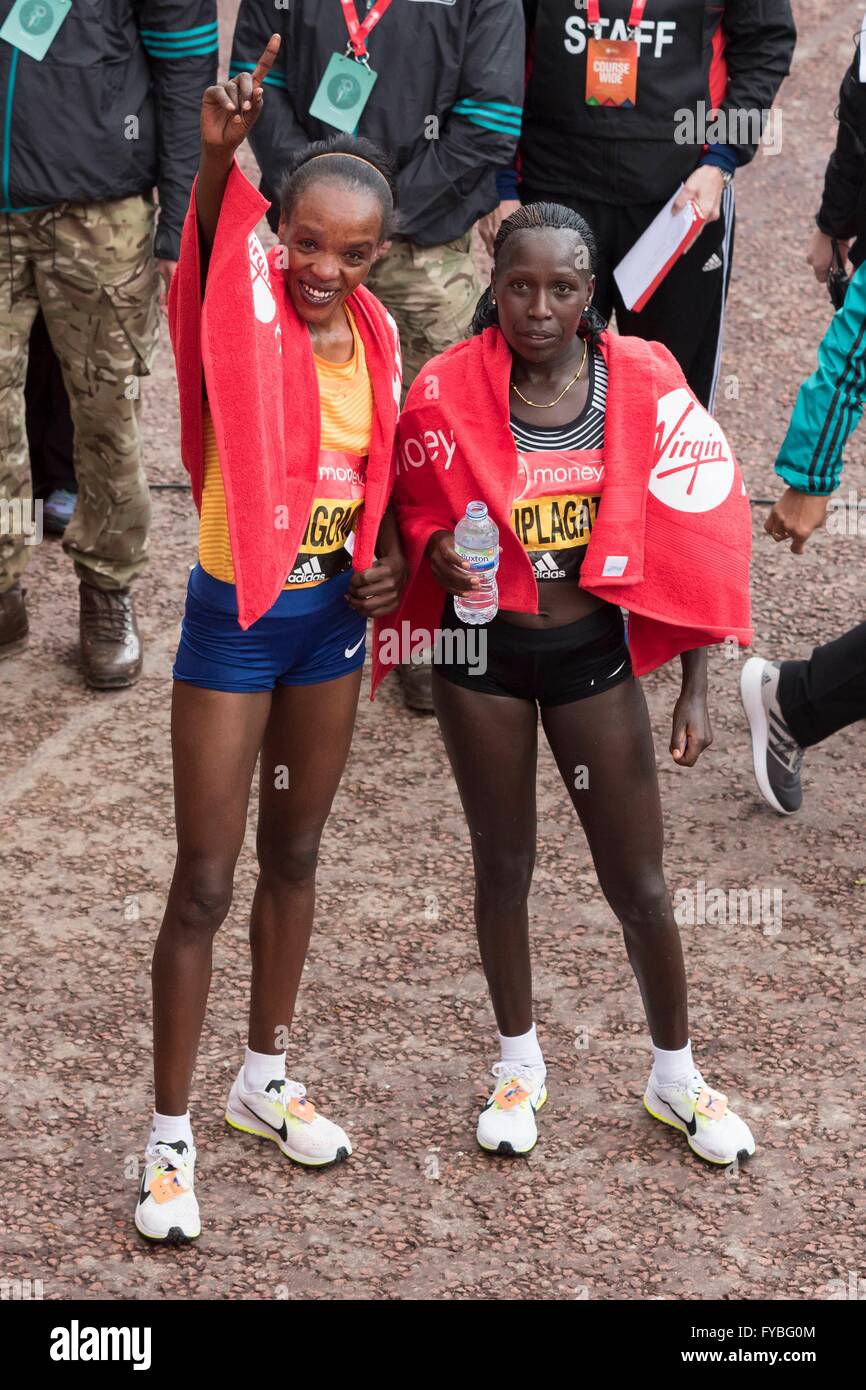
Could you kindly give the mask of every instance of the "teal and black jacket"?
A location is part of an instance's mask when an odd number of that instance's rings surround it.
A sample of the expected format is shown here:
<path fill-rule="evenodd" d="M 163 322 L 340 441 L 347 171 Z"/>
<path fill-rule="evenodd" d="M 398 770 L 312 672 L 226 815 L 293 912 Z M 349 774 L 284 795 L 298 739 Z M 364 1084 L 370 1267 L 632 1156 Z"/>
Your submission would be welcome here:
<path fill-rule="evenodd" d="M 356 132 L 388 149 L 396 159 L 400 233 L 423 245 L 437 245 L 459 238 L 498 203 L 495 170 L 512 162 L 520 133 L 524 76 L 525 34 L 521 0 L 395 0 L 368 40 L 369 63 L 379 76 Z M 282 33 L 281 54 L 268 78 L 263 111 L 250 136 L 252 147 L 263 173 L 262 191 L 273 199 L 290 156 L 311 141 L 334 135 L 332 128 L 309 116 L 309 109 L 332 54 L 346 52 L 348 37 L 339 0 L 292 0 L 287 9 L 276 8 L 272 0 L 241 0 L 233 46 L 231 76 L 253 67 L 273 31 Z M 359 19 L 369 7 L 365 0 L 355 0 Z"/>
<path fill-rule="evenodd" d="M 199 157 L 199 117 L 203 90 L 216 81 L 218 51 L 216 0 L 75 0 L 44 58 L 38 62 L 0 38 L 0 213 L 49 207 L 65 201 L 104 201 L 158 190 L 160 213 L 154 247 L 157 257 L 178 258 L 180 234 Z M 0 0 L 0 26 L 12 9 L 14 0 Z"/>
<path fill-rule="evenodd" d="M 801 385 L 791 419 L 774 468 L 790 487 L 812 495 L 828 495 L 840 485 L 845 445 L 861 419 L 866 401 L 866 56 L 863 33 L 858 37 L 853 63 L 845 75 L 840 92 L 836 146 L 827 164 L 822 201 L 815 221 L 823 233 L 846 242 L 856 237 L 848 255 L 855 268 L 841 308 L 834 315 L 818 348 L 816 371 Z"/>

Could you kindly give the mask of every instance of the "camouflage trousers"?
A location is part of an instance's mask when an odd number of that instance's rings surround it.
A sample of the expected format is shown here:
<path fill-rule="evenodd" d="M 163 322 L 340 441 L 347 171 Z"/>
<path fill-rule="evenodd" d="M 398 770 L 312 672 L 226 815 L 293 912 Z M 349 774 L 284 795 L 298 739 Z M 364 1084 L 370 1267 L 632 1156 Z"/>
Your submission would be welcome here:
<path fill-rule="evenodd" d="M 24 571 L 34 535 L 24 393 L 30 331 L 40 306 L 63 374 L 74 427 L 74 462 L 79 488 L 77 507 L 62 542 L 80 577 L 102 589 L 124 588 L 146 564 L 151 501 L 143 468 L 139 418 L 139 379 L 149 374 L 159 333 L 158 274 L 152 252 L 154 205 L 148 197 L 136 196 L 96 203 L 62 203 L 48 209 L 3 215 L 0 225 L 0 593 L 11 587 Z M 21 517 L 27 513 L 29 535 L 22 533 Z"/>
<path fill-rule="evenodd" d="M 366 282 L 367 286 L 382 302 L 393 316 L 400 332 L 404 373 L 404 395 L 426 362 L 455 343 L 469 336 L 471 321 L 483 288 L 471 254 L 471 234 L 467 234 L 457 240 L 437 246 L 423 247 L 409 240 L 396 238 L 389 254 L 374 266 Z"/>

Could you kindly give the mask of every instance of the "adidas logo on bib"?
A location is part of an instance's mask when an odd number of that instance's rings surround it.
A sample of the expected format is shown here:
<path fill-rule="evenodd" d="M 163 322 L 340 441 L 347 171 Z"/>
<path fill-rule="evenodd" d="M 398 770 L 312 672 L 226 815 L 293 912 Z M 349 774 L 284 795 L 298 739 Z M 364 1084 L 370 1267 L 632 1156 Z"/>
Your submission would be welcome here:
<path fill-rule="evenodd" d="M 565 579 L 565 571 L 559 568 L 549 552 L 546 552 L 534 560 L 534 569 L 536 580 Z"/>
<path fill-rule="evenodd" d="M 313 557 L 304 561 L 294 569 L 287 579 L 287 583 L 305 585 L 318 582 L 326 577 L 317 557 Z"/>

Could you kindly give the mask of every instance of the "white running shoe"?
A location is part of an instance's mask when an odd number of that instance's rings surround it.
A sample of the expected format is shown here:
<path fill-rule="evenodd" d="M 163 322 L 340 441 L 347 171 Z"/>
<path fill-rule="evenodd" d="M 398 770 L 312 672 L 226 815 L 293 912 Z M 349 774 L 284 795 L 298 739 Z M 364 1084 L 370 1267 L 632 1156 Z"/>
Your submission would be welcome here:
<path fill-rule="evenodd" d="M 145 1149 L 145 1167 L 134 1217 L 136 1226 L 141 1235 L 151 1240 L 174 1244 L 186 1243 L 197 1238 L 201 1231 L 199 1209 L 194 1190 L 194 1169 L 197 1152 L 182 1140 L 171 1143 L 158 1141 Z"/>
<path fill-rule="evenodd" d="M 492 1067 L 493 1075 L 498 1079 L 495 1089 L 479 1115 L 476 1134 L 479 1145 L 487 1152 L 508 1156 L 527 1155 L 534 1147 L 538 1138 L 535 1115 L 547 1100 L 546 1069 L 544 1065 L 531 1065 L 500 1061 Z"/>
<path fill-rule="evenodd" d="M 789 815 L 795 813 L 802 804 L 801 770 L 804 751 L 796 742 L 785 720 L 778 698 L 780 670 L 779 664 L 752 656 L 744 663 L 740 680 L 741 700 L 748 720 L 752 742 L 753 766 L 759 789 L 767 803 L 780 814 Z"/>
<path fill-rule="evenodd" d="M 225 1117 L 229 1125 L 238 1130 L 277 1142 L 282 1152 L 291 1160 L 305 1166 L 322 1167 L 343 1161 L 353 1152 L 351 1144 L 344 1130 L 320 1114 L 306 1097 L 305 1087 L 299 1083 L 281 1078 L 271 1080 L 262 1091 L 249 1092 L 244 1088 L 242 1066 L 229 1094 Z"/>
<path fill-rule="evenodd" d="M 644 1106 L 654 1118 L 685 1133 L 689 1147 L 702 1158 L 715 1164 L 728 1165 L 735 1160 L 744 1160 L 755 1153 L 755 1141 L 746 1123 L 729 1109 L 726 1097 L 706 1085 L 700 1072 L 695 1070 L 687 1082 L 664 1086 L 657 1085 L 651 1073 L 644 1097 Z"/>

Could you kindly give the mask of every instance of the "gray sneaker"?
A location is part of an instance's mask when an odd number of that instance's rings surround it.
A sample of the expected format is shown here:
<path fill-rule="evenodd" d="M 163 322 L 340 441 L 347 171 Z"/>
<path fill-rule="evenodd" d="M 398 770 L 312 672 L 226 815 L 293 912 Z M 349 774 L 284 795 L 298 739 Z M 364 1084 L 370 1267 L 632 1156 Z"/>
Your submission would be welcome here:
<path fill-rule="evenodd" d="M 756 657 L 746 660 L 741 675 L 740 688 L 742 701 L 751 732 L 754 770 L 760 791 L 769 805 L 780 814 L 793 814 L 802 804 L 801 769 L 803 750 L 793 737 L 778 703 L 779 664 Z"/>

